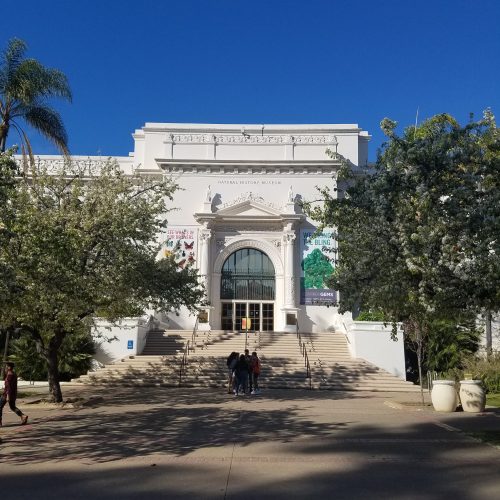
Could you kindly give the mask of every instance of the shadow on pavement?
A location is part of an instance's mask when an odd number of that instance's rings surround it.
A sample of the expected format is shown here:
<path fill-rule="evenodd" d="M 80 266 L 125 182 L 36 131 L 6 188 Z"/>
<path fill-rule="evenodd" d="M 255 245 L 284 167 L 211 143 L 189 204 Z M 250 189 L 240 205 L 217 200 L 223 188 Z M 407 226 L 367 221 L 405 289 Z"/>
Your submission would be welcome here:
<path fill-rule="evenodd" d="M 500 421 L 494 411 L 482 416 L 442 415 L 384 408 L 382 399 L 367 401 L 355 394 L 313 393 L 316 398 L 300 392 L 293 400 L 276 391 L 274 401 L 231 398 L 214 391 L 165 393 L 158 391 L 105 395 L 105 405 L 95 409 L 86 408 L 46 417 L 27 432 L 11 433 L 4 442 L 2 452 L 0 475 L 3 495 L 24 498 L 28 487 L 37 499 L 70 497 L 87 498 L 247 498 L 315 498 L 456 499 L 461 500 L 498 498 L 500 487 L 500 451 L 443 426 L 498 426 Z M 75 460 L 79 467 L 67 467 Z"/>

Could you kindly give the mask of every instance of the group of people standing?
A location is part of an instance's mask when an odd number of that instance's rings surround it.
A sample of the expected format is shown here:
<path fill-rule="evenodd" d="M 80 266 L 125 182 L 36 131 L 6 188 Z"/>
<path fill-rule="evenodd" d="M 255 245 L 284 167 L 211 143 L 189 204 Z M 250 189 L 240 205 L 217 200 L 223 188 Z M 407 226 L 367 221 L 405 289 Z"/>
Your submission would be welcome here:
<path fill-rule="evenodd" d="M 255 351 L 250 355 L 248 349 L 245 348 L 244 355 L 234 351 L 227 357 L 228 377 L 228 393 L 238 396 L 240 394 L 259 394 L 260 392 L 258 381 L 261 370 L 261 365 L 260 360 Z"/>

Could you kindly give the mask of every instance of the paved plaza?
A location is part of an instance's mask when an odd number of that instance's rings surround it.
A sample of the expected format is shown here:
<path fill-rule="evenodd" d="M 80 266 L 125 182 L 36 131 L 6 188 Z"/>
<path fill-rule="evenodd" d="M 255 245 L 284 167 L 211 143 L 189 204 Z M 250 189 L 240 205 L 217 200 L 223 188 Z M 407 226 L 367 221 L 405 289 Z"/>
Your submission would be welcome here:
<path fill-rule="evenodd" d="M 267 391 L 259 396 L 234 397 L 215 390 L 159 388 L 155 389 L 64 387 L 65 397 L 80 397 L 86 404 L 80 407 L 64 408 L 18 401 L 20 408 L 31 416 L 28 426 L 19 426 L 15 415 L 5 409 L 4 427 L 0 429 L 0 481 L 3 498 L 28 499 L 139 499 L 179 498 L 244 499 L 332 498 L 339 499 L 377 498 L 392 499 L 500 499 L 500 449 L 484 444 L 469 436 L 470 432 L 500 430 L 500 413 L 489 409 L 483 414 L 438 414 L 428 407 L 418 407 L 418 395 L 303 391 Z"/>

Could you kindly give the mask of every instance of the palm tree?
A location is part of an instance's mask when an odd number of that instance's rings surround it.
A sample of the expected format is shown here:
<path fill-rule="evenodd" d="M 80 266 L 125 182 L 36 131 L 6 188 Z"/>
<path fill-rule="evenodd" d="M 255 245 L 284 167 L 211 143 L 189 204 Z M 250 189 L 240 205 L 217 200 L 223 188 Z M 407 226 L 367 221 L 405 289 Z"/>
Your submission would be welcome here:
<path fill-rule="evenodd" d="M 0 56 L 0 152 L 5 152 L 7 137 L 11 128 L 15 129 L 20 136 L 23 155 L 27 153 L 33 158 L 31 147 L 26 134 L 19 124 L 18 120 L 23 120 L 55 144 L 64 155 L 69 155 L 67 134 L 60 115 L 46 102 L 51 98 L 56 97 L 71 101 L 72 96 L 66 76 L 58 70 L 45 67 L 36 60 L 23 58 L 27 48 L 24 41 L 14 38 L 9 41 L 7 48 Z"/>

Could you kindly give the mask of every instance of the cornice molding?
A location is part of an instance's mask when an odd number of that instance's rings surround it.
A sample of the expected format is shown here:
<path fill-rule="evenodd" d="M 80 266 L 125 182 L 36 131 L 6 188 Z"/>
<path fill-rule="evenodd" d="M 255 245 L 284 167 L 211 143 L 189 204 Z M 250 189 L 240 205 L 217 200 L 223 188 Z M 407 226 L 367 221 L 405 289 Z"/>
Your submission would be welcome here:
<path fill-rule="evenodd" d="M 328 160 L 313 160 L 309 161 L 295 160 L 286 161 L 266 160 L 253 160 L 245 161 L 197 159 L 195 160 L 184 160 L 157 158 L 155 160 L 157 164 L 165 173 L 174 174 L 196 174 L 219 175 L 223 174 L 234 175 L 308 175 L 312 174 L 334 176 L 341 165 L 342 156 L 337 154 L 332 159 Z"/>

